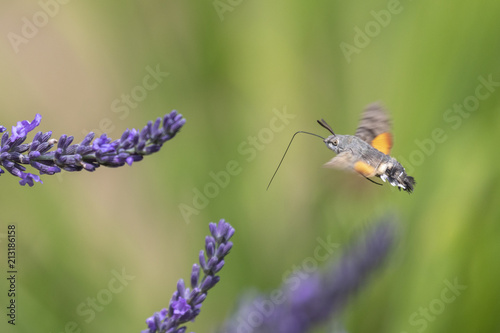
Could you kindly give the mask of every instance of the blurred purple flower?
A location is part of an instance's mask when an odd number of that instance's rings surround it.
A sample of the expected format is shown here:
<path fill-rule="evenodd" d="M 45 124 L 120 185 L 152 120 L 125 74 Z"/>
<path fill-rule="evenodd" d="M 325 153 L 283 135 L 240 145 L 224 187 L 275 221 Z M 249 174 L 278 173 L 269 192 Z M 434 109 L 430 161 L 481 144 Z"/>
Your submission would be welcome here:
<path fill-rule="evenodd" d="M 370 273 L 380 266 L 387 255 L 393 242 L 393 223 L 381 223 L 362 241 L 356 244 L 343 254 L 338 261 L 322 271 L 316 271 L 311 273 L 303 272 L 297 272 L 293 277 L 294 283 L 287 282 L 280 289 L 276 290 L 268 296 L 261 294 L 243 297 L 237 310 L 219 331 L 226 333 L 269 333 L 305 333 L 315 326 L 325 322 L 342 310 L 349 298 L 361 286 L 365 283 Z"/>
<path fill-rule="evenodd" d="M 224 258 L 229 252 L 233 244 L 229 240 L 233 235 L 235 230 L 230 224 L 221 219 L 218 224 L 210 223 L 209 226 L 212 236 L 207 236 L 205 241 L 206 259 L 205 252 L 201 249 L 199 257 L 200 265 L 194 264 L 192 268 L 190 282 L 192 290 L 185 287 L 184 279 L 180 279 L 177 284 L 177 289 L 174 293 L 170 301 L 168 309 L 163 309 L 147 319 L 146 322 L 149 328 L 141 333 L 182 333 L 186 331 L 186 326 L 178 327 L 189 321 L 193 321 L 201 310 L 202 302 L 206 299 L 207 293 L 221 278 L 215 274 L 224 266 Z M 200 270 L 203 270 L 203 277 L 200 281 Z"/>
<path fill-rule="evenodd" d="M 31 122 L 25 120 L 12 127 L 10 138 L 5 126 L 0 126 L 1 139 L 0 144 L 0 165 L 15 176 L 21 178 L 19 184 L 33 186 L 34 182 L 42 182 L 39 176 L 28 172 L 23 164 L 28 164 L 39 171 L 40 175 L 45 174 L 52 175 L 59 172 L 63 169 L 67 171 L 80 171 L 84 169 L 88 171 L 94 171 L 98 166 L 118 167 L 142 160 L 144 156 L 159 151 L 164 143 L 174 137 L 185 123 L 185 119 L 174 110 L 163 117 L 163 123 L 161 127 L 162 119 L 158 118 L 154 123 L 150 121 L 141 131 L 134 129 L 125 131 L 119 140 L 112 141 L 105 133 L 93 141 L 95 134 L 91 132 L 78 144 L 72 144 L 74 138 L 72 136 L 62 135 L 59 140 L 50 139 L 52 132 L 36 133 L 31 143 L 23 144 L 28 134 L 40 124 L 42 115 L 36 114 L 35 119 Z M 56 144 L 58 149 L 49 152 Z M 0 175 L 5 172 L 0 167 Z"/>

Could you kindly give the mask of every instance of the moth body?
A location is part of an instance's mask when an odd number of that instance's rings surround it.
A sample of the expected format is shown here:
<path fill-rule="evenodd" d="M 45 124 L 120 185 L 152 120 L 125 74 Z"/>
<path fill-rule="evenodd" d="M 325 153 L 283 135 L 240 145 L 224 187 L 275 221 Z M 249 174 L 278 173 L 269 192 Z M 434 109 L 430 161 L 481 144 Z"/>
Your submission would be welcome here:
<path fill-rule="evenodd" d="M 352 170 L 357 172 L 367 178 L 372 177 L 379 177 L 383 181 L 411 193 L 415 184 L 414 178 L 407 175 L 403 166 L 395 159 L 389 155 L 390 150 L 392 147 L 392 136 L 389 131 L 390 131 L 389 117 L 378 104 L 373 104 L 367 107 L 363 114 L 362 119 L 355 135 L 336 135 L 328 124 L 323 120 L 317 122 L 333 134 L 324 139 L 326 146 L 338 155 L 324 165 L 328 167 Z"/>
<path fill-rule="evenodd" d="M 395 159 L 389 155 L 392 147 L 392 136 L 390 132 L 390 123 L 388 115 L 377 102 L 368 106 L 363 113 L 360 123 L 356 131 L 355 135 L 336 135 L 330 126 L 322 119 L 317 122 L 332 134 L 326 138 L 312 132 L 299 131 L 294 134 L 279 164 L 268 185 L 269 187 L 296 135 L 302 133 L 312 135 L 321 138 L 329 149 L 335 152 L 337 155 L 324 165 L 327 167 L 352 170 L 368 179 L 371 177 L 379 177 L 383 182 L 388 182 L 392 185 L 409 193 L 413 192 L 415 181 L 413 177 L 407 175 L 403 166 Z"/>

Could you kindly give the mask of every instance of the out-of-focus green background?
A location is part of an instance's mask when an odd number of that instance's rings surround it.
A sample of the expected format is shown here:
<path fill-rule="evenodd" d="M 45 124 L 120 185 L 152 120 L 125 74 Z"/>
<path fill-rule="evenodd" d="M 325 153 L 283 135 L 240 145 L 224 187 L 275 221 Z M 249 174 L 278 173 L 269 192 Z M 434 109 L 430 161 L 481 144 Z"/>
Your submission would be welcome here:
<path fill-rule="evenodd" d="M 144 319 L 166 306 L 179 278 L 187 279 L 208 231 L 208 223 L 225 217 L 235 228 L 234 247 L 221 274 L 223 280 L 211 291 L 196 322 L 188 324 L 188 331 L 209 332 L 215 329 L 234 308 L 239 294 L 252 287 L 268 292 L 283 283 L 283 273 L 312 256 L 319 236 L 344 245 L 387 213 L 398 216 L 398 242 L 384 268 L 353 298 L 340 318 L 348 332 L 499 332 L 500 225 L 498 159 L 500 120 L 500 30 L 498 1 L 372 1 L 363 3 L 338 1 L 72 1 L 65 4 L 44 0 L 37 2 L 2 1 L 0 5 L 0 124 L 7 127 L 40 113 L 43 117 L 39 130 L 71 135 L 79 142 L 90 129 L 118 138 L 126 128 L 141 128 L 146 122 L 177 108 L 188 120 L 181 133 L 159 152 L 130 167 L 46 176 L 32 188 L 18 186 L 18 179 L 5 174 L 0 177 L 1 263 L 4 277 L 7 224 L 18 225 L 18 323 L 12 328 L 3 314 L 1 326 L 17 332 L 65 332 L 96 332 L 137 332 L 145 328 Z M 386 184 L 379 188 L 356 175 L 320 167 L 333 155 L 318 138 L 298 135 L 270 189 L 265 188 L 294 131 L 301 130 L 327 135 L 315 122 L 322 117 L 340 134 L 353 134 L 363 107 L 380 99 L 393 117 L 395 144 L 392 153 L 418 181 L 414 194 L 407 195 Z M 145 97 L 138 94 L 149 71 L 165 73 Z M 211 173 L 220 175 L 230 162 L 238 164 L 238 172 L 214 188 Z M 108 292 L 115 273 L 125 271 L 130 278 L 118 293 Z M 454 281 L 467 287 L 449 303 L 442 300 L 453 295 L 444 290 Z M 209 190 L 210 199 L 194 203 L 196 191 Z M 7 285 L 2 277 L 2 309 L 5 314 Z M 138 97 L 127 108 L 121 98 L 133 93 Z M 106 300 L 92 312 L 88 304 L 92 299 Z M 192 214 L 183 216 L 180 208 L 190 206 Z M 275 118 L 286 113 L 290 118 Z"/>

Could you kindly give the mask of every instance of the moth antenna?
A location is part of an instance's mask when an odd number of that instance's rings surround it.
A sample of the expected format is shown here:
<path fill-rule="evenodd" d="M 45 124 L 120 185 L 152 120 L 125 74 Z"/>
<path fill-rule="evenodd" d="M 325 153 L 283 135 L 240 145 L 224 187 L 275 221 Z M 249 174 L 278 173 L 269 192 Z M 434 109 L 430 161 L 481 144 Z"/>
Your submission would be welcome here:
<path fill-rule="evenodd" d="M 326 139 L 321 136 L 313 133 L 302 131 L 298 131 L 293 135 L 291 140 L 287 147 L 283 156 L 279 163 L 279 164 L 272 177 L 266 189 L 266 191 L 267 191 L 271 184 L 284 159 L 290 147 L 293 140 L 297 134 L 302 133 L 311 135 L 316 136 L 324 140 L 324 139 Z"/>
<path fill-rule="evenodd" d="M 326 129 L 335 136 L 335 134 L 331 127 L 328 125 L 324 119 L 320 119 L 322 120 L 317 120 L 318 124 L 319 124 Z"/>

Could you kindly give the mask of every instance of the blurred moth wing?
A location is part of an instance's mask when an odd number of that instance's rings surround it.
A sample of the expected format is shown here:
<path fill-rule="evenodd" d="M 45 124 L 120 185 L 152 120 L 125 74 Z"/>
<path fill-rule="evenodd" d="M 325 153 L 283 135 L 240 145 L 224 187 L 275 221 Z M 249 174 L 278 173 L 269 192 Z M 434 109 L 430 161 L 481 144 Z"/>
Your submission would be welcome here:
<path fill-rule="evenodd" d="M 387 113 L 379 103 L 374 103 L 367 106 L 364 111 L 357 129 L 355 135 L 364 141 L 368 143 L 373 147 L 387 155 L 389 155 L 393 145 L 393 141 L 391 131 L 391 126 L 390 119 Z"/>
<path fill-rule="evenodd" d="M 356 161 L 356 159 L 351 152 L 345 151 L 341 153 L 332 158 L 331 160 L 324 164 L 325 167 L 341 169 L 352 169 Z"/>

